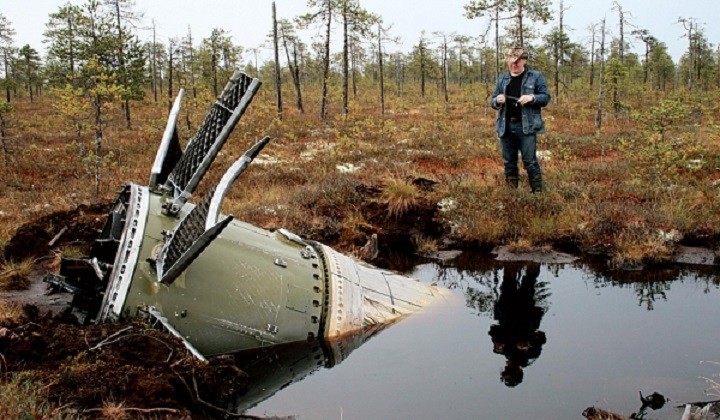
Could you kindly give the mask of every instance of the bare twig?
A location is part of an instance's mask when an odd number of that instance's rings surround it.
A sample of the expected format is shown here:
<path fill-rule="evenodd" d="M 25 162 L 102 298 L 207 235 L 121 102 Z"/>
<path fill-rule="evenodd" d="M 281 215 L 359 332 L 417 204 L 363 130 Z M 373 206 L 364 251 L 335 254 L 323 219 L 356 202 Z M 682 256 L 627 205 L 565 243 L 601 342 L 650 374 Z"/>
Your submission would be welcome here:
<path fill-rule="evenodd" d="M 162 340 L 152 336 L 146 335 L 146 337 L 156 341 L 166 346 L 170 352 L 165 362 L 165 363 L 169 363 L 172 358 L 174 354 L 173 348 L 167 343 Z"/>
<path fill-rule="evenodd" d="M 52 248 L 55 244 L 60 238 L 68 229 L 68 228 L 69 227 L 65 226 L 56 234 L 48 244 L 49 245 L 47 246 Z"/>
<path fill-rule="evenodd" d="M 183 376 L 173 369 L 173 371 L 185 386 L 188 392 L 196 403 L 200 403 L 204 407 L 214 411 L 227 417 L 240 419 L 259 420 L 264 419 L 261 417 L 238 413 L 234 413 L 216 406 L 205 401 L 200 397 L 195 376 L 194 369 L 192 371 L 192 380 L 193 384 L 192 389 Z"/>
<path fill-rule="evenodd" d="M 104 346 L 116 343 L 123 339 L 140 336 L 153 340 L 162 344 L 169 350 L 168 358 L 167 356 L 165 363 L 169 363 L 172 358 L 174 354 L 174 350 L 169 344 L 162 340 L 158 338 L 146 334 L 140 333 L 130 334 L 123 336 L 119 336 L 124 332 L 132 329 L 135 327 L 129 326 L 113 334 L 88 350 L 94 351 Z M 151 331 L 149 330 L 145 330 L 144 332 Z"/>
<path fill-rule="evenodd" d="M 116 332 L 100 342 L 93 347 L 88 349 L 91 351 L 94 351 L 106 345 L 111 344 L 119 340 L 122 337 L 118 338 L 122 333 L 123 333 L 134 328 L 133 326 L 130 326 Z"/>
<path fill-rule="evenodd" d="M 0 355 L 0 361 L 3 363 L 0 363 L 0 374 L 3 374 L 3 366 L 6 373 L 7 373 L 9 369 L 8 370 L 7 362 L 3 354 L 1 352 Z"/>

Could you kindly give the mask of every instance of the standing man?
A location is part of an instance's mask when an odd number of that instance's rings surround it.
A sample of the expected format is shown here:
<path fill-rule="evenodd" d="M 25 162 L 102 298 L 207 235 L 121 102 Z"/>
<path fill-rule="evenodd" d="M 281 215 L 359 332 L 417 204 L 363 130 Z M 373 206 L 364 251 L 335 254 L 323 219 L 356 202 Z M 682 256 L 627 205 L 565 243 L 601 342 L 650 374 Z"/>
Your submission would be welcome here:
<path fill-rule="evenodd" d="M 509 71 L 500 75 L 491 102 L 491 106 L 498 111 L 496 130 L 501 142 L 505 179 L 509 186 L 517 188 L 519 179 L 518 162 L 518 153 L 520 153 L 527 173 L 532 191 L 539 192 L 543 191 L 542 174 L 536 155 L 536 134 L 545 132 L 545 128 L 541 113 L 541 108 L 547 105 L 550 99 L 546 81 L 542 73 L 525 66 L 529 54 L 521 47 L 513 47 L 507 51 L 506 56 Z"/>

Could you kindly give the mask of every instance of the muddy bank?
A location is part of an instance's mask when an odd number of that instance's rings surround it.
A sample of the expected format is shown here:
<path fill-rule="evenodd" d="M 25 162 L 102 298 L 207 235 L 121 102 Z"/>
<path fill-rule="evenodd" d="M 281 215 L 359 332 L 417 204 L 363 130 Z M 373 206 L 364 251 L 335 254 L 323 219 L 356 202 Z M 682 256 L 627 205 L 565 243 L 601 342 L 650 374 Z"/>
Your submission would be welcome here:
<path fill-rule="evenodd" d="M 67 408 L 63 412 L 81 414 L 90 418 L 103 417 L 102 407 L 122 405 L 128 415 L 134 411 L 186 419 L 193 414 L 201 414 L 211 417 L 222 417 L 225 413 L 224 407 L 231 405 L 237 395 L 246 390 L 247 376 L 234 366 L 233 358 L 219 357 L 203 362 L 190 355 L 180 340 L 140 322 L 80 326 L 67 310 L 56 315 L 40 314 L 36 307 L 26 305 L 22 318 L 0 322 L 0 352 L 4 359 L 4 370 L 11 375 L 22 372 L 45 386 L 42 393 L 51 403 Z"/>

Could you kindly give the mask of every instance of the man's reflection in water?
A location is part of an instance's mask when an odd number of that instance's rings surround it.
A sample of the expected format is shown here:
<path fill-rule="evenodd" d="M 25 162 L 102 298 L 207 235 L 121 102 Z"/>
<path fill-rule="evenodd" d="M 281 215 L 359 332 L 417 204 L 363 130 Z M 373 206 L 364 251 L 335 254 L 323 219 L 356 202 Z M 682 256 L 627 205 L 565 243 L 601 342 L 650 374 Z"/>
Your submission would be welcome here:
<path fill-rule="evenodd" d="M 494 318 L 498 323 L 490 327 L 489 335 L 493 338 L 494 353 L 503 354 L 506 358 L 506 365 L 501 374 L 501 380 L 509 387 L 514 387 L 523 381 L 523 369 L 540 356 L 542 346 L 546 341 L 545 333 L 539 330 L 541 320 L 545 310 L 536 303 L 536 289 L 537 281 L 540 271 L 540 264 L 530 263 L 524 266 L 515 264 L 506 264 L 503 271 L 503 280 L 500 287 L 500 293 L 494 307 Z"/>

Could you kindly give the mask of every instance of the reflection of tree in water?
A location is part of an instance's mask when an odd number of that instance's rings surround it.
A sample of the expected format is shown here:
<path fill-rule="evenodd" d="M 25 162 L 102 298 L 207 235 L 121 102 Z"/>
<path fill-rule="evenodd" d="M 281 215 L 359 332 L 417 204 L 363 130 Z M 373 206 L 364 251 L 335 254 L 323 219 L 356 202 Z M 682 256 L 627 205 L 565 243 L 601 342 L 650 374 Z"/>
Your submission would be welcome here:
<path fill-rule="evenodd" d="M 634 286 L 639 306 L 645 306 L 648 311 L 653 310 L 655 301 L 659 298 L 666 302 L 667 298 L 666 291 L 670 291 L 670 282 L 651 282 L 649 283 L 634 283 Z"/>
<path fill-rule="evenodd" d="M 595 269 L 591 271 L 586 271 L 588 277 L 593 283 L 595 288 L 616 287 L 633 289 L 638 300 L 638 306 L 643 306 L 649 311 L 654 310 L 657 301 L 668 301 L 668 294 L 673 283 L 696 282 L 701 282 L 703 286 L 703 293 L 710 293 L 712 289 L 720 289 L 720 276 L 715 271 L 716 267 L 693 267 L 689 269 L 685 267 L 677 266 L 643 270 L 607 270 L 603 271 L 591 265 L 587 269 Z"/>
<path fill-rule="evenodd" d="M 497 298 L 497 287 L 499 283 L 499 269 L 496 263 L 490 260 L 478 262 L 478 257 L 472 253 L 473 258 L 466 261 L 461 257 L 452 261 L 452 266 L 437 265 L 436 282 L 449 289 L 462 290 L 466 300 L 466 307 L 478 310 L 478 314 L 491 315 L 494 302 Z"/>
<path fill-rule="evenodd" d="M 493 342 L 493 352 L 506 356 L 506 365 L 501 374 L 501 380 L 509 387 L 514 387 L 523 381 L 523 369 L 529 365 L 540 356 L 542 346 L 546 341 L 545 333 L 539 330 L 542 317 L 546 311 L 550 294 L 546 282 L 537 282 L 540 271 L 540 265 L 535 263 L 529 263 L 523 266 L 512 264 L 507 264 L 504 269 L 502 282 L 499 288 L 499 294 L 494 306 L 493 314 L 497 324 L 491 326 L 489 333 Z"/>
<path fill-rule="evenodd" d="M 466 287 L 464 293 L 466 301 L 466 306 L 477 310 L 479 314 L 487 314 L 489 317 L 492 313 L 495 302 L 498 298 L 499 270 L 496 269 L 486 275 L 476 277 L 476 283 L 471 286 L 469 285 Z"/>

